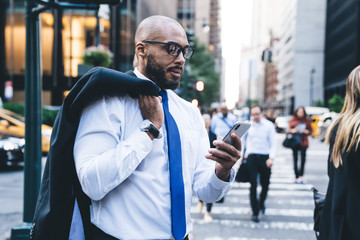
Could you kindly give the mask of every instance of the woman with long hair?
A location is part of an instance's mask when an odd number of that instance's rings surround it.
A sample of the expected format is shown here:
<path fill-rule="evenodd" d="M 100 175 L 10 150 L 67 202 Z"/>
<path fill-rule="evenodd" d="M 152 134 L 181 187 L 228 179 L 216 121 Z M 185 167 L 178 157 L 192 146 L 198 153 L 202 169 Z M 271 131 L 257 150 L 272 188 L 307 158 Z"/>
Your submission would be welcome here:
<path fill-rule="evenodd" d="M 356 240 L 360 239 L 360 144 L 360 66 L 357 66 L 350 74 L 347 79 L 346 86 L 346 93 L 344 105 L 338 118 L 331 126 L 325 141 L 330 144 L 329 150 L 328 173 L 330 179 L 327 191 L 325 203 L 320 223 L 320 239 L 329 240 L 337 239 Z"/>
<path fill-rule="evenodd" d="M 294 112 L 293 116 L 289 121 L 289 125 L 287 131 L 289 133 L 301 136 L 300 137 L 300 144 L 292 148 L 293 154 L 293 158 L 295 178 L 295 183 L 305 183 L 303 178 L 306 159 L 306 151 L 309 145 L 308 136 L 312 134 L 311 120 L 308 118 L 304 107 L 300 105 Z M 300 152 L 301 157 L 301 161 L 300 168 L 298 166 L 298 156 Z"/>

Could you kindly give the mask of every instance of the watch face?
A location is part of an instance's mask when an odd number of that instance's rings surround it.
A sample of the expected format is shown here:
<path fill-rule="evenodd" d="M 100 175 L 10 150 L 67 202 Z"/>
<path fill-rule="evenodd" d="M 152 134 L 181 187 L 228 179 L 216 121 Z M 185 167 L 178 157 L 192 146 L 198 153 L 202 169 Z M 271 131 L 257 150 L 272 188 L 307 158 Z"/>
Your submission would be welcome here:
<path fill-rule="evenodd" d="M 144 130 L 148 130 L 150 127 L 151 122 L 147 119 L 146 119 L 141 123 L 140 128 Z"/>

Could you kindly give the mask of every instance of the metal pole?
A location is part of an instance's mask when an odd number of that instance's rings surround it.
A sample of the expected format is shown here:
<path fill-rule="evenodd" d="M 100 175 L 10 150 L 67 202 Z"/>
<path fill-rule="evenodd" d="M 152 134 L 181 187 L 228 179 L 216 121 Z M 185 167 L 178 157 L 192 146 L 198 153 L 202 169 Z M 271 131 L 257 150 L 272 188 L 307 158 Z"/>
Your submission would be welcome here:
<path fill-rule="evenodd" d="M 248 95 L 247 104 L 249 112 L 248 113 L 248 119 L 250 120 L 251 117 L 250 116 L 251 100 L 251 87 L 252 71 L 252 66 L 253 60 L 250 60 L 249 63 L 249 71 L 248 88 Z"/>
<path fill-rule="evenodd" d="M 100 42 L 100 23 L 99 12 L 98 9 L 95 13 L 96 20 L 95 35 L 95 46 L 99 46 Z"/>
<path fill-rule="evenodd" d="M 64 76 L 63 52 L 62 29 L 62 22 L 63 10 L 60 8 L 55 8 L 53 11 L 54 20 L 53 31 L 54 29 L 53 44 L 52 69 L 52 79 L 53 81 L 51 93 L 51 104 L 58 106 L 62 104 L 64 86 L 63 82 Z"/>
<path fill-rule="evenodd" d="M 25 150 L 24 185 L 24 203 L 23 224 L 12 229 L 11 236 L 11 240 L 20 239 L 29 239 L 29 233 L 34 213 L 41 180 L 41 95 L 41 90 L 40 55 L 39 22 L 39 16 L 37 13 L 33 13 L 32 10 L 37 5 L 34 0 L 28 0 L 25 2 L 26 12 L 26 60 L 25 83 Z"/>
<path fill-rule="evenodd" d="M 315 105 L 313 103 L 313 87 L 314 81 L 313 76 L 314 78 L 315 69 L 313 66 L 310 72 L 310 101 L 309 105 L 311 106 Z"/>

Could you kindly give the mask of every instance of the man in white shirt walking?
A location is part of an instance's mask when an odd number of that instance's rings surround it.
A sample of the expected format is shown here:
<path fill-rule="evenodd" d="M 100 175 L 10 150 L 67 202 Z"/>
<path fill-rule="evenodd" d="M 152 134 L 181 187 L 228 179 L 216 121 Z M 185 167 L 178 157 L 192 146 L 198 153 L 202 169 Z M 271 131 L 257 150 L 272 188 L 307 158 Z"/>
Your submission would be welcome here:
<path fill-rule="evenodd" d="M 138 100 L 127 95 L 115 97 L 104 97 L 86 108 L 82 113 L 75 140 L 74 155 L 76 170 L 82 188 L 91 200 L 91 222 L 94 226 L 93 239 L 186 239 L 192 228 L 190 213 L 193 192 L 200 199 L 206 202 L 214 202 L 223 197 L 229 190 L 234 177 L 233 166 L 240 157 L 241 142 L 237 136 L 233 134 L 234 146 L 227 144 L 222 141 L 214 141 L 215 148 L 209 149 L 208 135 L 205 129 L 204 122 L 197 108 L 180 98 L 172 91 L 178 87 L 186 59 L 190 59 L 194 51 L 189 45 L 185 31 L 175 20 L 161 16 L 153 16 L 141 21 L 135 36 L 136 54 L 139 66 L 133 71 L 137 77 L 155 82 L 161 89 L 161 97 L 140 95 Z"/>
<path fill-rule="evenodd" d="M 217 137 L 221 137 L 223 138 L 236 122 L 237 121 L 237 117 L 236 115 L 231 113 L 228 108 L 225 102 L 224 101 L 219 108 L 219 112 L 212 118 L 211 125 L 211 130 Z"/>
<path fill-rule="evenodd" d="M 249 130 L 243 138 L 243 156 L 246 156 L 250 178 L 250 200 L 252 211 L 252 221 L 259 223 L 259 212 L 265 213 L 265 202 L 270 182 L 271 169 L 276 153 L 276 136 L 274 124 L 263 117 L 262 108 L 258 105 L 254 105 L 250 107 L 251 125 Z M 257 196 L 257 180 L 259 174 L 260 176 L 260 183 L 262 187 L 259 199 Z"/>

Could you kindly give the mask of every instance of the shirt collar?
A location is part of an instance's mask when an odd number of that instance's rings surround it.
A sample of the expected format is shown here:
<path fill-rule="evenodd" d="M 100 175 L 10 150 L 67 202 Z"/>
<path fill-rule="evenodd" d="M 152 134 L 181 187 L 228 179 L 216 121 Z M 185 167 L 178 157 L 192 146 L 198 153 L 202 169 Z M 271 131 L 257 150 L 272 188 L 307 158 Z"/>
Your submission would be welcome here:
<path fill-rule="evenodd" d="M 137 67 L 134 68 L 134 73 L 136 76 L 137 77 L 141 79 L 145 79 L 150 81 L 157 85 L 155 82 L 148 78 L 139 71 Z"/>
<path fill-rule="evenodd" d="M 145 76 L 141 73 L 140 72 L 137 67 L 135 67 L 134 72 L 134 73 L 138 78 L 150 80 L 150 79 Z M 152 79 L 151 81 L 153 82 Z"/>
<path fill-rule="evenodd" d="M 256 122 L 252 120 L 252 123 L 257 124 L 263 124 L 264 123 L 264 119 L 265 118 L 261 117 L 259 122 Z"/>

